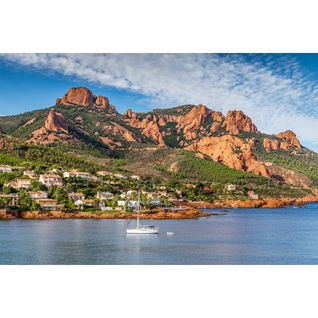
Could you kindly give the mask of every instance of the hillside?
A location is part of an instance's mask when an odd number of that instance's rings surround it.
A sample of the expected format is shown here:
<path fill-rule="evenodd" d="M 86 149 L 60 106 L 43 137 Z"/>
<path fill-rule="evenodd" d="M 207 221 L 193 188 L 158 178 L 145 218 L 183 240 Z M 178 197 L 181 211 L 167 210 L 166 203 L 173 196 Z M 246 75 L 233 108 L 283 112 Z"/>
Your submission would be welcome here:
<path fill-rule="evenodd" d="M 129 109 L 123 115 L 117 112 L 115 106 L 111 105 L 107 97 L 94 95 L 90 90 L 82 87 L 72 88 L 51 107 L 18 115 L 0 117 L 1 149 L 6 155 L 21 158 L 28 158 L 27 154 L 34 153 L 40 149 L 50 149 L 48 153 L 60 150 L 59 157 L 69 156 L 76 158 L 85 158 L 85 161 L 99 162 L 100 167 L 107 163 L 112 168 L 119 169 L 117 163 L 124 158 L 121 170 L 128 173 L 139 172 L 152 178 L 157 178 L 223 183 L 233 183 L 237 184 L 250 183 L 272 187 L 281 184 L 308 189 L 318 185 L 318 155 L 302 146 L 296 135 L 291 131 L 286 131 L 276 135 L 267 135 L 260 132 L 250 117 L 238 110 L 230 111 L 225 115 L 220 112 L 214 111 L 203 105 L 186 105 L 165 109 L 156 109 L 147 113 L 136 113 Z M 54 164 L 66 164 L 63 160 Z M 164 154 L 161 159 L 160 153 Z"/>

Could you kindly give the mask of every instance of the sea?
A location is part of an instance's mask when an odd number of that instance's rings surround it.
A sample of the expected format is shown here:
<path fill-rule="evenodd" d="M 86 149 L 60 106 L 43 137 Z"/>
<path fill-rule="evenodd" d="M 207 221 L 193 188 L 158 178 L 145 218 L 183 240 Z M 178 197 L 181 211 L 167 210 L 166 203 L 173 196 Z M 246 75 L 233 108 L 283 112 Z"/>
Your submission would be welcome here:
<path fill-rule="evenodd" d="M 225 264 L 260 264 L 264 265 L 279 264 L 318 264 L 318 203 L 311 203 L 301 207 L 287 207 L 279 209 L 222 209 L 204 210 L 219 214 L 194 220 L 142 220 L 142 224 L 158 226 L 160 230 L 160 235 L 126 235 L 128 220 L 91 220 L 87 219 L 53 220 L 18 220 L 0 221 L 0 264 L 44 264 L 55 265 L 59 264 L 90 265 L 125 265 L 146 264 L 169 265 L 167 264 L 185 265 L 204 264 L 208 265 Z M 135 221 L 130 221 L 129 226 L 133 226 Z M 174 232 L 168 236 L 167 232 Z"/>

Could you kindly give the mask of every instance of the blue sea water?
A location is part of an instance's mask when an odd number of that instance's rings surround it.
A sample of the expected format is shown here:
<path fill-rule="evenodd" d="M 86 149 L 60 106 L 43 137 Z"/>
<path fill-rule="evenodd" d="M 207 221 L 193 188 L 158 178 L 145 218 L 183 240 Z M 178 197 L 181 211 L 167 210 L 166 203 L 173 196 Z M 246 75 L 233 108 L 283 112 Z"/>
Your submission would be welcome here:
<path fill-rule="evenodd" d="M 196 220 L 146 220 L 141 223 L 154 225 L 160 227 L 160 235 L 126 235 L 127 220 L 16 220 L 0 222 L 0 264 L 152 264 L 318 264 L 318 203 L 313 203 L 301 208 L 288 207 L 280 209 L 229 209 L 226 215 L 213 216 Z M 173 236 L 165 235 L 167 231 L 174 232 Z M 219 210 L 211 210 L 211 212 L 222 212 Z"/>

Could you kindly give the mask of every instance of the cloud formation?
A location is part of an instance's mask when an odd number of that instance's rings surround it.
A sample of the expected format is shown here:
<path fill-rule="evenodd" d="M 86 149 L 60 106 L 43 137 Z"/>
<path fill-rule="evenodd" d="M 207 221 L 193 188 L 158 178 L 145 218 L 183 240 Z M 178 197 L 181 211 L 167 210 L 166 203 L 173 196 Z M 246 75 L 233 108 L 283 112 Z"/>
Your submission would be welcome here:
<path fill-rule="evenodd" d="M 317 147 L 318 143 L 318 135 L 315 128 L 318 124 L 318 116 L 316 111 L 318 103 L 318 91 L 317 83 L 306 74 L 293 56 L 251 55 L 189 54 L 6 54 L 1 56 L 11 63 L 29 67 L 46 72 L 56 72 L 102 85 L 141 93 L 145 96 L 146 108 L 158 107 L 162 108 L 185 104 L 205 104 L 210 108 L 225 113 L 229 110 L 236 109 L 242 110 L 252 118 L 259 130 L 269 134 L 291 129 L 297 133 L 302 142 Z"/>

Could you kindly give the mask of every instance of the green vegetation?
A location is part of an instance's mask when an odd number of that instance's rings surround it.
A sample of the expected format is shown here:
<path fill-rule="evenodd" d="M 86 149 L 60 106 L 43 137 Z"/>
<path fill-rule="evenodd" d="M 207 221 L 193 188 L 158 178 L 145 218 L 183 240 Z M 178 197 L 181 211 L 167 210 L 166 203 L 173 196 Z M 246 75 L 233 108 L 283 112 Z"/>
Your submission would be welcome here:
<path fill-rule="evenodd" d="M 312 181 L 314 185 L 318 186 L 318 154 L 315 153 L 308 150 L 306 150 L 302 153 L 298 153 L 297 155 L 291 155 L 285 151 L 273 151 L 269 153 L 264 152 L 259 152 L 258 155 L 262 160 L 269 161 L 277 164 L 283 167 L 291 169 L 299 172 L 309 177 Z"/>
<path fill-rule="evenodd" d="M 65 169 L 79 169 L 93 173 L 97 170 L 102 170 L 103 166 L 94 163 L 78 157 L 74 154 L 63 151 L 63 148 L 59 149 L 58 147 L 46 146 L 27 144 L 15 144 L 13 148 L 4 153 L 0 154 L 0 164 L 19 165 L 23 166 L 29 169 L 34 169 L 38 172 L 44 172 L 46 169 L 63 167 Z"/>
<path fill-rule="evenodd" d="M 195 156 L 194 153 L 184 152 L 180 158 L 177 163 L 178 171 L 175 175 L 183 179 L 196 180 L 211 182 L 215 182 L 224 184 L 231 183 L 242 185 L 249 183 L 258 184 L 267 184 L 267 179 L 263 177 L 257 176 L 255 174 L 242 172 L 242 171 L 235 170 L 215 162 L 211 160 L 202 159 Z"/>

